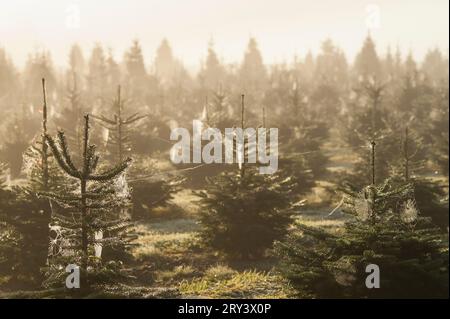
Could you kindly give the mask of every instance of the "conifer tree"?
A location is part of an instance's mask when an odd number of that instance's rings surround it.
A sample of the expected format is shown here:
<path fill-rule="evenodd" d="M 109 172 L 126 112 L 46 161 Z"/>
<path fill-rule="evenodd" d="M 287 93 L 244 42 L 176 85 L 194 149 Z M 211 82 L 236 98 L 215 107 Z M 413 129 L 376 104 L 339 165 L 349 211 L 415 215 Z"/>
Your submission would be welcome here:
<path fill-rule="evenodd" d="M 155 60 L 154 62 L 155 74 L 163 88 L 168 88 L 173 87 L 180 86 L 189 76 L 187 72 L 180 61 L 173 55 L 172 49 L 167 39 L 163 39 L 160 45 L 157 50 Z"/>
<path fill-rule="evenodd" d="M 49 228 L 52 218 L 52 206 L 48 200 L 37 198 L 37 192 L 63 191 L 65 181 L 59 173 L 51 157 L 45 138 L 47 132 L 47 98 L 45 80 L 42 78 L 42 91 L 43 95 L 41 133 L 38 139 L 26 152 L 24 159 L 28 180 L 25 186 L 16 186 L 5 193 L 5 200 L 1 202 L 5 210 L 0 216 L 0 220 L 4 223 L 6 231 L 11 235 L 0 255 L 8 255 L 8 249 L 12 254 L 9 258 L 14 279 L 18 281 L 18 272 L 25 278 L 23 282 L 27 284 L 41 284 L 41 268 L 46 265 L 48 256 L 49 238 Z"/>
<path fill-rule="evenodd" d="M 202 228 L 200 236 L 208 246 L 224 253 L 230 257 L 239 258 L 248 258 L 262 256 L 266 249 L 271 247 L 273 241 L 280 238 L 286 233 L 286 229 L 291 221 L 293 202 L 292 190 L 295 186 L 295 181 L 290 178 L 281 178 L 279 174 L 265 175 L 259 174 L 257 169 L 244 162 L 249 151 L 246 143 L 243 147 L 244 151 L 244 159 L 239 165 L 239 169 L 229 172 L 222 173 L 215 177 L 207 179 L 207 192 L 202 191 L 195 193 L 201 198 L 200 203 L 202 207 L 200 218 Z M 244 96 L 242 96 L 241 120 L 240 127 L 245 129 L 244 112 Z"/>
<path fill-rule="evenodd" d="M 93 49 L 88 63 L 88 73 L 87 77 L 88 89 L 90 96 L 93 100 L 100 100 L 100 102 L 104 99 L 106 91 L 106 84 L 104 80 L 107 76 L 107 66 L 104 51 L 100 44 L 97 43 Z"/>
<path fill-rule="evenodd" d="M 405 75 L 413 75 L 418 72 L 417 65 L 416 61 L 414 59 L 411 50 L 408 55 L 404 64 L 404 67 Z"/>
<path fill-rule="evenodd" d="M 392 167 L 391 177 L 392 182 L 399 186 L 406 184 L 410 184 L 414 193 L 414 196 L 417 207 L 424 216 L 432 218 L 432 222 L 439 226 L 445 231 L 448 229 L 448 210 L 442 202 L 446 194 L 440 182 L 438 182 L 430 178 L 424 177 L 419 174 L 425 164 L 423 160 L 418 159 L 417 154 L 421 152 L 425 147 L 419 137 L 415 134 L 411 134 L 409 128 L 405 127 L 402 139 L 401 154 L 398 161 Z"/>
<path fill-rule="evenodd" d="M 2 92 L 3 98 L 0 102 L 0 111 L 2 115 L 4 111 L 9 110 L 12 105 L 16 105 L 18 97 L 19 89 L 19 80 L 17 75 L 17 71 L 13 63 L 4 48 L 0 48 L 0 92 Z"/>
<path fill-rule="evenodd" d="M 316 177 L 323 175 L 326 171 L 327 158 L 321 150 L 324 143 L 329 134 L 329 127 L 325 121 L 313 110 L 307 101 L 307 97 L 297 81 L 294 81 L 291 88 L 288 93 L 287 107 L 277 120 L 281 133 L 280 139 L 284 140 L 285 149 L 292 159 L 296 164 L 298 169 L 302 166 L 304 172 L 309 171 Z M 291 172 L 295 174 L 295 170 Z"/>
<path fill-rule="evenodd" d="M 393 80 L 396 79 L 397 75 L 395 71 L 395 64 L 394 57 L 392 53 L 391 48 L 392 47 L 388 46 L 386 54 L 383 60 L 382 61 L 383 81 Z"/>
<path fill-rule="evenodd" d="M 260 53 L 256 39 L 250 37 L 248 44 L 240 70 L 240 79 L 244 88 L 249 92 L 259 92 L 264 89 L 264 85 L 267 79 L 267 72 L 263 63 L 262 55 Z"/>
<path fill-rule="evenodd" d="M 25 94 L 28 102 L 35 108 L 39 109 L 42 101 L 41 93 L 40 80 L 45 77 L 48 95 L 50 99 L 54 93 L 58 91 L 58 85 L 50 52 L 46 51 L 41 52 L 37 52 L 30 56 L 26 66 L 25 75 Z"/>
<path fill-rule="evenodd" d="M 208 51 L 207 55 L 206 60 L 203 67 L 198 76 L 200 81 L 207 89 L 216 90 L 218 89 L 220 85 L 225 79 L 225 69 L 221 63 L 214 49 L 213 45 L 213 41 L 211 40 L 208 45 Z"/>
<path fill-rule="evenodd" d="M 23 190 L 30 196 L 35 196 L 38 192 L 59 191 L 63 192 L 65 189 L 64 187 L 68 182 L 60 172 L 44 137 L 49 133 L 48 128 L 48 109 L 47 100 L 46 81 L 43 77 L 42 82 L 42 93 L 43 99 L 42 110 L 41 129 L 39 135 L 32 144 L 25 152 L 24 157 L 24 170 L 27 175 L 28 182 Z M 49 224 L 51 219 L 49 216 L 47 224 Z M 50 212 L 46 209 L 46 214 Z M 43 203 L 48 201 L 40 201 Z"/>
<path fill-rule="evenodd" d="M 364 81 L 367 81 L 371 79 L 381 79 L 381 67 L 379 59 L 376 51 L 374 43 L 369 33 L 364 42 L 363 46 L 361 50 L 358 54 L 355 59 L 355 69 L 357 73 L 357 77 Z"/>
<path fill-rule="evenodd" d="M 133 178 L 132 187 L 134 191 L 134 195 L 132 201 L 133 210 L 131 215 L 136 218 L 148 217 L 150 209 L 156 206 L 164 206 L 172 198 L 172 194 L 178 191 L 178 186 L 182 180 L 178 178 L 168 178 L 157 180 L 150 180 L 144 177 L 149 175 L 149 167 L 145 167 L 144 165 L 136 164 L 134 168 L 130 173 Z M 116 112 L 113 117 L 101 116 L 93 116 L 104 128 L 108 130 L 108 143 L 110 146 L 109 150 L 113 156 L 113 162 L 118 163 L 122 162 L 126 155 L 131 153 L 133 132 L 136 132 L 136 127 L 140 121 L 148 116 L 135 113 L 130 116 L 125 114 L 124 107 L 125 103 L 121 96 L 121 87 L 118 86 L 117 93 L 117 97 L 112 106 L 116 108 Z M 124 207 L 120 212 L 119 216 L 129 216 L 129 211 Z M 150 196 L 148 192 L 150 188 L 152 191 Z"/>
<path fill-rule="evenodd" d="M 113 167 L 98 169 L 99 157 L 96 153 L 96 147 L 89 144 L 89 116 L 86 114 L 83 133 L 82 164 L 77 168 L 73 162 L 63 131 L 59 132 L 56 140 L 47 134 L 46 140 L 61 170 L 68 176 L 77 180 L 78 185 L 76 190 L 70 193 L 42 192 L 40 194 L 66 208 L 66 215 L 62 214 L 55 217 L 64 230 L 67 237 L 68 245 L 63 249 L 74 252 L 65 258 L 81 267 L 83 284 L 90 284 L 88 275 L 102 269 L 97 250 L 99 246 L 124 246 L 126 235 L 123 231 L 129 225 L 124 221 L 111 218 L 115 208 L 122 207 L 128 203 L 129 195 L 124 174 L 131 161 L 129 158 Z M 92 266 L 92 271 L 88 272 L 88 266 Z"/>
<path fill-rule="evenodd" d="M 398 125 L 393 117 L 393 112 L 387 109 L 383 100 L 385 91 L 385 85 L 375 80 L 362 82 L 356 92 L 357 96 L 351 107 L 351 112 L 347 118 L 346 128 L 344 132 L 344 139 L 349 147 L 353 147 L 357 156 L 357 161 L 354 165 L 353 171 L 346 176 L 345 182 L 357 187 L 361 187 L 370 183 L 373 175 L 366 167 L 372 161 L 371 150 L 372 141 L 376 146 L 375 168 L 376 170 L 375 178 L 379 180 L 384 180 L 389 176 L 391 164 L 398 158 L 399 152 L 397 151 L 401 140 L 401 134 Z"/>
<path fill-rule="evenodd" d="M 67 75 L 68 82 L 72 80 L 78 84 L 78 87 L 83 88 L 86 69 L 86 65 L 82 50 L 78 44 L 73 44 L 70 50 L 69 57 L 69 69 Z"/>
<path fill-rule="evenodd" d="M 21 108 L 13 114 L 10 117 L 6 122 L 4 128 L 3 142 L 0 151 L 0 160 L 8 165 L 12 178 L 16 178 L 21 172 L 23 158 L 23 154 L 28 147 L 31 141 L 39 129 L 39 123 L 30 111 L 23 103 Z"/>
<path fill-rule="evenodd" d="M 313 227 L 298 223 L 294 231 L 282 242 L 276 242 L 275 249 L 281 259 L 280 270 L 302 297 L 331 298 L 438 298 L 448 296 L 448 239 L 431 223 L 429 218 L 421 217 L 415 202 L 413 186 L 409 183 L 398 185 L 389 179 L 380 184 L 367 186 L 361 192 L 348 194 L 345 201 L 345 212 L 353 216 L 338 232 L 334 233 L 317 227 Z M 366 267 L 372 264 L 378 265 L 380 272 L 380 289 L 368 289 L 366 285 Z"/>
<path fill-rule="evenodd" d="M 299 84 L 297 80 L 280 85 L 276 85 L 281 88 L 287 86 L 278 93 L 281 107 L 279 116 L 272 106 L 278 102 L 273 102 L 269 99 L 263 104 L 261 112 L 261 119 L 262 127 L 269 127 L 273 125 L 279 128 L 279 136 L 283 154 L 279 159 L 279 172 L 280 176 L 289 177 L 298 181 L 294 191 L 296 195 L 303 195 L 311 189 L 315 184 L 314 177 L 322 174 L 326 171 L 325 166 L 327 159 L 319 150 L 324 141 L 327 134 L 327 128 L 324 122 L 317 119 L 312 115 L 308 106 L 305 90 L 299 88 Z"/>
<path fill-rule="evenodd" d="M 7 281 L 7 276 L 16 277 L 14 274 L 17 270 L 23 270 L 18 267 L 19 262 L 17 257 L 20 249 L 20 235 L 16 230 L 11 221 L 10 214 L 8 211 L 10 208 L 10 204 L 14 199 L 11 192 L 7 189 L 5 184 L 7 171 L 7 165 L 0 162 L 0 201 L 2 205 L 0 207 L 0 273 L 2 277 L 2 282 L 0 286 L 4 286 Z"/>
<path fill-rule="evenodd" d="M 162 83 L 172 81 L 171 77 L 173 76 L 174 70 L 175 59 L 173 55 L 171 47 L 167 39 L 163 39 L 157 51 L 155 62 L 155 68 L 156 76 L 160 79 Z"/>
<path fill-rule="evenodd" d="M 122 78 L 121 69 L 120 65 L 119 64 L 114 58 L 113 54 L 112 49 L 108 49 L 108 56 L 106 60 L 106 72 L 107 80 L 108 94 L 114 94 L 114 89 L 110 88 L 115 88 L 120 82 Z"/>
<path fill-rule="evenodd" d="M 322 43 L 321 49 L 321 53 L 317 56 L 316 60 L 315 71 L 315 81 L 319 83 L 323 83 L 340 88 L 345 88 L 346 83 L 348 80 L 348 67 L 347 62 L 345 56 L 341 51 L 341 50 L 334 45 L 331 39 L 328 39 Z"/>
<path fill-rule="evenodd" d="M 145 67 L 145 65 L 141 47 L 138 40 L 134 40 L 131 48 L 126 52 L 124 57 L 127 73 L 128 79 L 127 77 L 128 82 L 127 91 L 129 91 L 134 100 L 139 101 L 143 103 L 148 83 L 148 76 Z"/>
<path fill-rule="evenodd" d="M 449 68 L 448 59 L 449 58 L 445 59 L 441 51 L 437 48 L 428 51 L 421 66 L 421 70 L 428 78 L 433 84 L 438 84 L 439 82 L 443 82 L 448 81 L 449 75 Z"/>
<path fill-rule="evenodd" d="M 130 132 L 138 121 L 146 117 L 135 113 L 128 116 L 124 115 L 124 102 L 121 96 L 121 87 L 118 85 L 117 93 L 117 97 L 113 104 L 115 112 L 112 118 L 109 118 L 105 116 L 93 116 L 93 118 L 97 119 L 103 127 L 109 131 L 108 142 L 112 147 L 111 153 L 113 154 L 114 162 L 119 163 L 123 161 L 127 153 L 131 151 L 131 146 Z"/>

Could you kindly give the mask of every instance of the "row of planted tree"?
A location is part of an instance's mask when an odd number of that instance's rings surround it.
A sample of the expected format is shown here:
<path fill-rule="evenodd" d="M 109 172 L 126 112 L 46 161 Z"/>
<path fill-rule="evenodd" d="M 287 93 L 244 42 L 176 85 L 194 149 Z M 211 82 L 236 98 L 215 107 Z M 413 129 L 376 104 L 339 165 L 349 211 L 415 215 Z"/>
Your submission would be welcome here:
<path fill-rule="evenodd" d="M 446 193 L 441 184 L 415 175 L 420 165 L 415 161 L 424 150 L 414 130 L 405 124 L 399 133 L 398 123 L 389 124 L 389 117 L 399 120 L 410 112 L 385 112 L 381 102 L 385 86 L 374 80 L 361 82 L 356 100 L 365 105 L 349 117 L 348 143 L 346 147 L 354 150 L 359 161 L 352 172 L 346 174 L 346 183 L 341 183 L 343 174 L 337 174 L 333 191 L 345 193 L 339 207 L 353 216 L 335 233 L 305 226 L 294 222 L 304 202 L 302 198 L 324 173 L 327 159 L 322 140 L 328 135 L 343 133 L 331 129 L 314 110 L 305 107 L 301 89 L 295 85 L 289 93 L 291 99 L 285 111 L 291 115 L 284 118 L 280 139 L 280 170 L 274 175 L 260 175 L 255 167 L 245 163 L 237 169 L 216 169 L 201 191 L 197 191 L 202 207 L 199 218 L 202 227 L 199 236 L 206 248 L 221 252 L 230 258 L 263 258 L 271 247 L 280 260 L 279 271 L 285 276 L 302 297 L 371 297 L 445 295 L 448 288 L 448 236 L 441 221 L 448 219 L 442 199 Z M 45 83 L 43 79 L 43 106 L 41 135 L 27 152 L 29 170 L 27 185 L 2 189 L 1 221 L 6 230 L 2 232 L 1 267 L 13 283 L 34 283 L 64 294 L 65 266 L 69 264 L 81 265 L 83 294 L 125 281 L 130 273 L 122 263 L 128 259 L 127 249 L 132 243 L 133 235 L 129 213 L 134 217 L 142 207 L 130 191 L 127 180 L 142 182 L 152 172 L 138 173 L 129 170 L 131 160 L 125 158 L 131 150 L 130 129 L 145 117 L 138 114 L 124 116 L 124 106 L 119 87 L 114 105 L 115 116 L 85 115 L 68 140 L 65 133 L 60 132 L 53 138 L 47 128 L 48 116 Z M 210 127 L 225 127 L 253 125 L 265 126 L 271 110 L 263 107 L 260 111 L 249 112 L 242 102 L 239 120 L 225 103 L 225 95 L 221 92 L 216 94 L 212 105 L 206 103 L 202 120 Z M 108 129 L 110 148 L 103 152 L 108 161 L 101 161 L 95 146 L 91 144 L 92 120 Z M 383 271 L 382 290 L 367 290 L 364 285 L 365 264 L 378 264 Z M 180 183 L 172 178 L 157 185 L 161 198 L 166 201 Z M 147 193 L 152 185 L 135 183 L 132 190 Z M 438 100 L 433 109 L 445 112 L 445 100 Z M 440 126 L 443 118 L 437 117 L 432 125 Z"/>
<path fill-rule="evenodd" d="M 94 47 L 89 61 L 84 61 L 82 49 L 75 45 L 70 52 L 68 69 L 59 74 L 49 59 L 49 53 L 32 55 L 24 71 L 17 70 L 4 50 L 0 50 L 0 115 L 3 119 L 0 128 L 0 161 L 8 163 L 13 179 L 19 175 L 22 155 L 34 135 L 38 132 L 41 103 L 40 78 L 47 77 L 48 103 L 52 106 L 49 120 L 54 125 L 64 128 L 70 141 L 72 132 L 81 131 L 83 113 L 98 114 L 109 114 L 110 107 L 109 99 L 115 95 L 117 84 L 122 83 L 124 96 L 129 99 L 130 108 L 137 112 L 155 115 L 142 120 L 142 130 L 133 132 L 134 154 L 146 156 L 154 151 L 164 150 L 165 143 L 158 138 L 167 138 L 170 128 L 169 121 L 176 121 L 184 128 L 200 112 L 206 95 L 210 95 L 210 101 L 224 107 L 227 113 L 238 114 L 239 96 L 243 91 L 249 104 L 248 113 L 259 114 L 259 105 L 264 105 L 267 111 L 267 124 L 286 129 L 286 138 L 304 133 L 294 131 L 300 120 L 299 115 L 307 114 L 303 122 L 313 121 L 311 131 L 327 142 L 338 133 L 341 138 L 337 140 L 359 147 L 362 141 L 352 130 L 361 131 L 367 123 L 364 119 L 365 94 L 354 90 L 362 79 L 372 76 L 388 84 L 384 87 L 382 108 L 379 123 L 389 130 L 399 127 L 395 122 L 410 121 L 411 132 L 417 131 L 427 144 L 434 144 L 431 152 L 436 153 L 441 146 L 439 131 L 446 130 L 446 123 L 440 113 L 445 112 L 448 77 L 448 58 L 437 49 L 430 50 L 423 61 L 415 61 L 412 54 L 405 56 L 398 52 L 381 53 L 369 35 L 354 61 L 348 61 L 340 48 L 330 40 L 324 41 L 321 50 L 316 55 L 310 54 L 302 58 L 298 57 L 289 62 L 272 65 L 265 64 L 255 39 L 250 40 L 243 61 L 235 65 L 225 64 L 211 45 L 204 66 L 199 74 L 188 81 L 184 77 L 187 72 L 180 71 L 179 62 L 174 56 L 166 40 L 162 43 L 154 63 L 154 67 L 148 68 L 138 41 L 125 53 L 123 61 L 110 61 L 99 46 Z M 102 129 L 94 127 L 92 137 L 100 147 L 99 137 L 103 134 Z M 300 152 L 310 151 L 309 145 L 300 145 Z M 446 174 L 444 157 L 441 173 Z M 389 153 L 390 148 L 379 148 Z M 287 119 L 293 123 L 284 125 Z M 300 140 L 311 140 L 302 136 Z M 428 154 L 437 157 L 441 154 Z"/>

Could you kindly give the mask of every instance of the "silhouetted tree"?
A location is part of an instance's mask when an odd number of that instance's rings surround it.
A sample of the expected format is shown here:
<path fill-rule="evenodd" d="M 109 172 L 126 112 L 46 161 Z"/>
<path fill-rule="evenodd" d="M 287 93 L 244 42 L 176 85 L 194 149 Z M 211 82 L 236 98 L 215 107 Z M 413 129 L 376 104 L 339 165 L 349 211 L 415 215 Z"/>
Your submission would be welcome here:
<path fill-rule="evenodd" d="M 67 70 L 67 74 L 68 82 L 75 81 L 80 89 L 84 87 L 84 83 L 86 71 L 86 63 L 83 54 L 82 50 L 78 44 L 73 44 L 70 50 L 69 57 L 69 69 Z M 74 80 L 74 74 L 76 78 Z"/>
<path fill-rule="evenodd" d="M 372 78 L 381 79 L 381 67 L 380 63 L 375 47 L 375 45 L 370 35 L 368 35 L 365 40 L 363 46 L 361 50 L 356 57 L 354 65 L 357 77 L 362 79 L 366 81 Z"/>
<path fill-rule="evenodd" d="M 131 48 L 126 52 L 124 57 L 127 73 L 127 90 L 133 98 L 135 100 L 143 102 L 148 82 L 148 76 L 145 67 L 144 60 L 141 47 L 138 41 L 135 39 Z"/>
<path fill-rule="evenodd" d="M 108 142 L 112 147 L 111 153 L 113 154 L 115 163 L 119 163 L 123 161 L 125 157 L 125 154 L 130 153 L 131 149 L 130 131 L 138 121 L 146 117 L 147 116 L 142 116 L 137 113 L 125 116 L 124 113 L 124 102 L 121 96 L 121 87 L 118 86 L 116 99 L 113 104 L 113 108 L 115 108 L 115 112 L 112 118 L 109 118 L 105 116 L 92 116 L 98 120 L 102 126 L 108 130 Z"/>
<path fill-rule="evenodd" d="M 433 50 L 429 50 L 426 55 L 423 62 L 421 67 L 421 71 L 427 76 L 432 83 L 436 84 L 443 81 L 448 80 L 449 74 L 449 65 L 448 58 L 444 58 L 441 52 L 437 47 Z"/>
<path fill-rule="evenodd" d="M 88 64 L 88 74 L 87 78 L 88 86 L 88 90 L 90 97 L 94 100 L 102 100 L 105 95 L 106 85 L 105 80 L 107 76 L 107 65 L 105 56 L 104 51 L 100 44 L 97 43 L 94 47 L 91 54 Z"/>
<path fill-rule="evenodd" d="M 202 85 L 209 89 L 214 90 L 218 90 L 220 86 L 221 86 L 225 79 L 225 69 L 219 60 L 215 51 L 214 51 L 212 39 L 208 45 L 208 51 L 207 55 L 206 60 L 200 71 L 198 76 L 200 81 Z"/>
<path fill-rule="evenodd" d="M 247 49 L 245 53 L 243 61 L 240 67 L 239 74 L 241 83 L 241 87 L 245 88 L 249 94 L 253 94 L 254 91 L 258 92 L 263 89 L 267 79 L 267 72 L 263 63 L 262 55 L 259 50 L 257 42 L 254 38 L 250 38 L 248 44 Z"/>

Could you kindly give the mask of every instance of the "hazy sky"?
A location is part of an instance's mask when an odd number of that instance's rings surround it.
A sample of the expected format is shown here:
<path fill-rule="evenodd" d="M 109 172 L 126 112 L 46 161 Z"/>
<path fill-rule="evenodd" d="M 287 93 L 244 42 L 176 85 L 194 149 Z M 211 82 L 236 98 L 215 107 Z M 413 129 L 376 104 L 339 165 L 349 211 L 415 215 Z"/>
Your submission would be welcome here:
<path fill-rule="evenodd" d="M 410 48 L 416 57 L 421 59 L 429 48 L 439 46 L 447 55 L 449 44 L 449 0 L 381 0 L 375 1 L 353 0 L 134 0 L 0 0 L 0 47 L 5 47 L 18 66 L 23 66 L 28 54 L 34 50 L 45 48 L 51 51 L 54 62 L 59 66 L 65 66 L 70 45 L 75 42 L 79 43 L 87 55 L 96 41 L 101 41 L 106 48 L 111 47 L 116 57 L 120 60 L 125 49 L 129 47 L 133 39 L 137 38 L 141 41 L 147 64 L 153 60 L 155 51 L 163 37 L 168 38 L 176 55 L 192 70 L 198 66 L 206 51 L 208 40 L 213 36 L 216 50 L 226 63 L 241 60 L 249 35 L 256 37 L 266 62 L 279 62 L 291 59 L 294 54 L 302 56 L 310 49 L 316 53 L 325 38 L 331 37 L 352 59 L 361 46 L 370 26 L 379 51 L 384 53 L 387 46 L 399 46 L 405 54 Z"/>

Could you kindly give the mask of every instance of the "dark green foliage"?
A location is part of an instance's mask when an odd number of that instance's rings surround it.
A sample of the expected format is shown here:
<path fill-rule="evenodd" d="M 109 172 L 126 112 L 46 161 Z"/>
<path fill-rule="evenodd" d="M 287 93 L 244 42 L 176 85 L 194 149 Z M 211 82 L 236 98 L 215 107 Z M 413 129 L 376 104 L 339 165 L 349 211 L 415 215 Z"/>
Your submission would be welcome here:
<path fill-rule="evenodd" d="M 392 182 L 399 186 L 410 183 L 412 187 L 416 204 L 423 216 L 431 217 L 434 223 L 440 226 L 443 230 L 447 230 L 448 224 L 448 207 L 443 203 L 446 195 L 445 189 L 447 186 L 441 181 L 437 181 L 430 178 L 421 177 L 420 174 L 426 164 L 424 160 L 420 160 L 424 153 L 428 154 L 427 148 L 417 134 L 411 134 L 407 126 L 402 138 L 401 149 L 400 156 L 391 165 Z"/>
<path fill-rule="evenodd" d="M 28 180 L 26 185 L 3 191 L 2 208 L 0 212 L 0 220 L 4 227 L 1 232 L 3 236 L 7 236 L 0 250 L 0 258 L 5 258 L 9 265 L 5 272 L 11 274 L 11 285 L 40 285 L 42 279 L 41 268 L 45 267 L 47 262 L 49 242 L 49 226 L 52 216 L 52 211 L 58 208 L 56 204 L 51 202 L 47 199 L 37 197 L 38 192 L 50 191 L 62 193 L 69 191 L 74 187 L 73 182 L 61 175 L 52 157 L 47 154 L 47 161 L 48 170 L 46 182 L 44 182 L 44 172 L 42 162 L 42 148 L 38 147 L 40 142 L 36 142 L 26 151 L 25 160 L 28 166 L 26 171 Z"/>
<path fill-rule="evenodd" d="M 292 137 L 289 142 L 285 145 L 286 149 L 292 150 L 293 156 L 300 156 L 304 158 L 304 162 L 311 171 L 314 177 L 318 178 L 326 174 L 326 166 L 329 160 L 325 154 L 321 149 L 325 140 L 328 130 L 325 122 L 311 120 L 299 126 L 294 126 L 293 128 Z"/>
<path fill-rule="evenodd" d="M 414 186 L 414 191 L 417 204 L 419 209 L 425 217 L 426 216 L 431 217 L 433 222 L 440 227 L 444 232 L 448 231 L 449 223 L 448 193 L 444 190 L 449 187 L 426 179 L 414 179 L 412 182 Z"/>
<path fill-rule="evenodd" d="M 153 217 L 152 210 L 158 207 L 166 207 L 173 196 L 179 189 L 180 180 L 176 179 L 168 180 L 161 179 L 159 180 L 140 180 L 130 183 L 133 190 L 133 194 L 132 203 L 133 207 L 132 212 L 133 219 L 144 219 Z"/>
<path fill-rule="evenodd" d="M 148 113 L 152 114 L 139 122 L 139 129 L 131 130 L 130 134 L 130 138 L 133 142 L 133 152 L 135 155 L 146 156 L 152 155 L 155 153 L 164 152 L 170 149 L 172 142 L 166 138 L 170 135 L 170 128 L 168 124 L 170 120 L 168 117 L 157 111 L 153 110 Z"/>
<path fill-rule="evenodd" d="M 47 259 L 48 243 L 48 202 L 38 198 L 29 193 L 24 193 L 23 189 L 16 188 L 12 190 L 0 190 L 0 198 L 2 205 L 0 209 L 0 273 L 8 277 L 5 283 L 6 287 L 18 289 L 16 287 L 38 287 L 42 281 L 41 268 L 44 267 Z"/>
<path fill-rule="evenodd" d="M 295 157 L 294 155 L 290 157 L 284 157 L 279 159 L 279 173 L 280 177 L 285 178 L 291 178 L 291 180 L 295 182 L 292 196 L 304 195 L 310 191 L 315 185 L 315 179 L 314 181 L 313 170 L 309 166 L 309 162 L 306 157 L 302 156 Z"/>
<path fill-rule="evenodd" d="M 207 192 L 197 192 L 196 194 L 201 197 L 200 203 L 202 208 L 200 212 L 201 232 L 201 237 L 207 245 L 232 257 L 244 258 L 261 256 L 267 248 L 271 247 L 274 240 L 279 239 L 286 233 L 287 226 L 291 223 L 293 197 L 291 195 L 296 185 L 288 178 L 282 180 L 279 175 L 260 175 L 255 168 L 247 168 L 244 175 L 234 172 L 221 174 L 216 177 L 207 180 Z"/>
<path fill-rule="evenodd" d="M 398 186 L 410 184 L 412 189 L 417 207 L 423 217 L 429 217 L 435 225 L 439 226 L 443 232 L 447 232 L 449 221 L 448 201 L 445 200 L 448 195 L 445 189 L 449 186 L 446 186 L 441 182 L 427 178 L 415 177 L 406 181 L 403 176 L 397 176 L 394 178 L 390 178 L 392 183 Z"/>
<path fill-rule="evenodd" d="M 448 238 L 426 218 L 419 215 L 414 201 L 413 185 L 409 184 L 397 185 L 388 179 L 383 185 L 367 187 L 363 192 L 349 196 L 346 201 L 346 211 L 355 216 L 334 234 L 323 229 L 311 227 L 298 223 L 295 230 L 282 242 L 276 242 L 276 252 L 282 258 L 280 270 L 302 297 L 334 298 L 425 298 L 448 297 Z M 368 275 L 365 271 L 368 264 L 377 264 L 380 269 L 380 289 L 367 289 L 365 282 Z"/>

